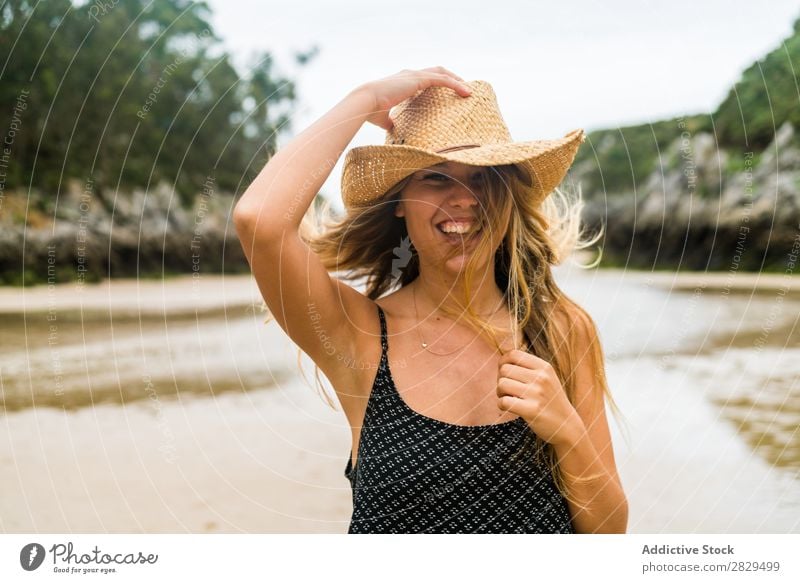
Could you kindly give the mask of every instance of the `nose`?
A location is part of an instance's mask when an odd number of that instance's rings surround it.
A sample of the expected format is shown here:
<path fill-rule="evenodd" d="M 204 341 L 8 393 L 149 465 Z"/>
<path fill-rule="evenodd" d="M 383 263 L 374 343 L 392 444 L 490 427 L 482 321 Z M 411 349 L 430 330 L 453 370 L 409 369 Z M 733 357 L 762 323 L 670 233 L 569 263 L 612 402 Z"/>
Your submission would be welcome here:
<path fill-rule="evenodd" d="M 460 208 L 465 208 L 476 205 L 478 204 L 477 195 L 464 183 L 455 183 L 448 195 L 447 202 L 450 205 Z"/>

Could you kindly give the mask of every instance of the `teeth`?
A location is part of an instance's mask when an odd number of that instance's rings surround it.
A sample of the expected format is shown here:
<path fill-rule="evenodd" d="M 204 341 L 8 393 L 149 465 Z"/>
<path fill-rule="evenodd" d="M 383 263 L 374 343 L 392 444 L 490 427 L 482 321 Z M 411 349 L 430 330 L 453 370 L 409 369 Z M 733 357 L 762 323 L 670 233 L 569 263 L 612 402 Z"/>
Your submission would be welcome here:
<path fill-rule="evenodd" d="M 461 234 L 465 234 L 471 232 L 475 229 L 476 225 L 473 223 L 462 223 L 449 221 L 439 225 L 439 229 L 444 232 L 452 234 L 454 233 Z"/>

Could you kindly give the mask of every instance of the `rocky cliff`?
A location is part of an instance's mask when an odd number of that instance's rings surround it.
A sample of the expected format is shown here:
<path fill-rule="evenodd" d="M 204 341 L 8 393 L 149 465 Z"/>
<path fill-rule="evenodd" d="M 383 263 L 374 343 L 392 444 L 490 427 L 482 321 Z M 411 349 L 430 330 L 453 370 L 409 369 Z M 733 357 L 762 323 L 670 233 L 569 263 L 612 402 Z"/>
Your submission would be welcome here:
<path fill-rule="evenodd" d="M 674 121 L 681 133 L 662 149 L 658 147 L 651 170 L 640 182 L 624 189 L 607 192 L 593 176 L 597 168 L 597 157 L 585 156 L 570 169 L 570 180 L 581 183 L 586 204 L 584 218 L 594 231 L 604 226 L 605 236 L 599 243 L 603 251 L 603 263 L 607 265 L 626 265 L 630 267 L 700 270 L 784 270 L 792 260 L 791 255 L 800 234 L 800 141 L 790 121 L 783 122 L 768 146 L 760 151 L 743 151 L 727 149 L 719 145 L 713 133 L 688 131 L 680 118 Z M 613 134 L 605 133 L 598 143 L 586 142 L 602 158 L 605 150 L 615 147 Z"/>
<path fill-rule="evenodd" d="M 5 193 L 0 214 L 0 276 L 6 284 L 25 284 L 73 281 L 96 281 L 105 277 L 157 277 L 177 273 L 193 273 L 247 272 L 248 266 L 231 221 L 233 196 L 218 192 L 210 177 L 190 208 L 183 208 L 169 184 L 161 183 L 148 190 L 136 189 L 117 195 L 99 192 L 90 179 L 85 182 L 70 181 L 59 198 L 44 197 L 39 193 Z"/>

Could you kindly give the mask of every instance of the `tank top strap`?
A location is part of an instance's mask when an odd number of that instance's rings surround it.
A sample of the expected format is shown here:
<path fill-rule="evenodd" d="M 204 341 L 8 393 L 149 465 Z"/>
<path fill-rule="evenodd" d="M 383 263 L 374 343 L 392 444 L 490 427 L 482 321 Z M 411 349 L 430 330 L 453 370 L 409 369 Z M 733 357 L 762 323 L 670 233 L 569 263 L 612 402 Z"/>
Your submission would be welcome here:
<path fill-rule="evenodd" d="M 376 304 L 378 311 L 380 321 L 381 335 L 382 356 L 382 360 L 387 357 L 388 349 L 387 327 L 385 314 L 383 310 L 380 306 Z"/>

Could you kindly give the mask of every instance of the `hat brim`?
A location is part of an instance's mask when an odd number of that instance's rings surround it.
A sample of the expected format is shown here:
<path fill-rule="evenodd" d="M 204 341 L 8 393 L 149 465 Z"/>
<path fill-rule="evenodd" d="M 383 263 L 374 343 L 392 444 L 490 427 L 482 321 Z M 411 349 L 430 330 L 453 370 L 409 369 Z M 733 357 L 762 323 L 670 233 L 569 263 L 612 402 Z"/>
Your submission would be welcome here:
<path fill-rule="evenodd" d="M 369 205 L 379 199 L 400 180 L 421 169 L 448 161 L 478 166 L 490 166 L 510 164 L 519 164 L 528 171 L 533 180 L 534 195 L 541 201 L 561 183 L 573 161 L 580 145 L 587 137 L 581 128 L 565 134 L 564 138 L 488 145 L 438 153 L 407 145 L 377 145 L 356 147 L 347 152 L 342 171 L 342 198 L 346 207 Z"/>

